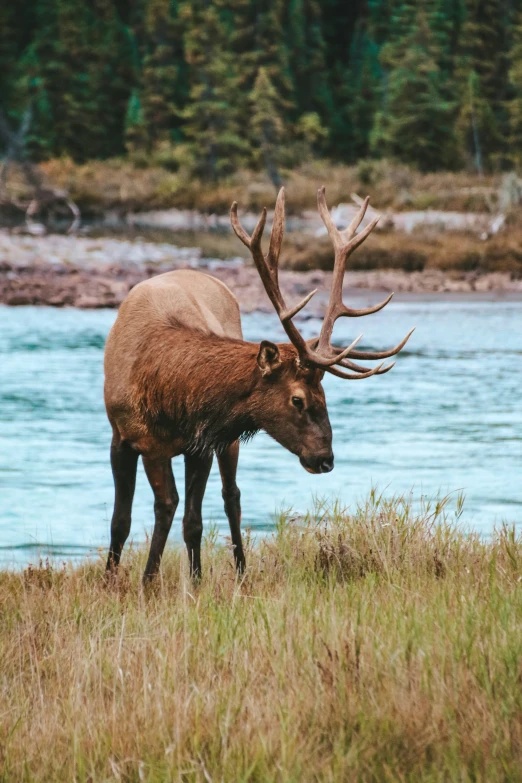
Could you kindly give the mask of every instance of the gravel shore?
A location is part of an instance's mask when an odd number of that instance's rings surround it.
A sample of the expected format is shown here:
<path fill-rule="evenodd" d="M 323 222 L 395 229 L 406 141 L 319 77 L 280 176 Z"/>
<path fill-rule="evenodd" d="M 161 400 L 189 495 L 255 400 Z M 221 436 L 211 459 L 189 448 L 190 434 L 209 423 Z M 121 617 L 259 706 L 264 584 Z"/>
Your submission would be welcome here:
<path fill-rule="evenodd" d="M 0 230 L 0 303 L 11 305 L 44 305 L 89 308 L 118 307 L 132 287 L 142 280 L 165 271 L 183 268 L 198 268 L 213 274 L 227 284 L 236 295 L 244 312 L 272 309 L 255 269 L 238 258 L 222 261 L 202 257 L 199 248 L 180 248 L 170 244 L 105 238 L 101 239 L 78 238 L 54 235 L 41 237 L 22 236 Z M 487 298 L 522 297 L 522 280 L 512 280 L 509 274 L 493 273 L 484 275 L 448 273 L 437 270 L 409 273 L 398 270 L 346 272 L 345 287 L 347 293 L 354 292 L 360 296 L 369 291 L 394 292 L 399 294 L 428 296 L 477 294 Z M 321 292 L 308 304 L 306 312 L 311 315 L 322 313 L 324 296 L 330 285 L 330 273 L 322 271 L 296 272 L 282 269 L 280 273 L 281 286 L 291 303 L 315 287 Z"/>

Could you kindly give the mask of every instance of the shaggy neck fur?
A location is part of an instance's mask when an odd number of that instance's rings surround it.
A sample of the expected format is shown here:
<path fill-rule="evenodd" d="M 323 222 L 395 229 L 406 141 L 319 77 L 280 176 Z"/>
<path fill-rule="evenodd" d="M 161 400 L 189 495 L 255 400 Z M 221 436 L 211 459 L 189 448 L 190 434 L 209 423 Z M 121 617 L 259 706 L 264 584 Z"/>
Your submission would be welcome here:
<path fill-rule="evenodd" d="M 263 394 L 266 385 L 257 362 L 260 345 L 213 335 L 182 327 L 166 327 L 163 334 L 157 335 L 153 345 L 143 345 L 140 361 L 136 362 L 134 394 L 140 397 L 136 401 L 147 424 L 160 436 L 166 438 L 182 436 L 186 450 L 199 453 L 222 449 L 237 439 L 247 439 L 260 431 L 268 403 Z M 295 359 L 296 352 L 292 345 L 279 345 L 282 361 Z"/>

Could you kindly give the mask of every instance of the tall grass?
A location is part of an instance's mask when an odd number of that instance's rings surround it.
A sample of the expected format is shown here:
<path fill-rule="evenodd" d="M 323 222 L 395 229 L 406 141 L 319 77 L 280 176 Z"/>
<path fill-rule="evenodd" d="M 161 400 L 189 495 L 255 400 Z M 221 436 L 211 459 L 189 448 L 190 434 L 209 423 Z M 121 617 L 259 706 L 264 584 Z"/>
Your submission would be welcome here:
<path fill-rule="evenodd" d="M 143 593 L 140 580 L 146 554 L 142 548 L 127 550 L 119 576 L 105 584 L 102 561 L 60 569 L 48 565 L 0 575 L 0 781 L 14 781 L 431 781 L 522 780 L 522 540 L 511 527 L 500 527 L 489 540 L 463 533 L 451 522 L 445 500 L 415 511 L 405 498 L 386 500 L 375 493 L 353 515 L 338 507 L 320 508 L 303 520 L 282 514 L 274 535 L 248 544 L 248 572 L 240 582 L 234 575 L 231 555 L 212 528 L 206 538 L 203 581 L 195 586 L 188 578 L 184 551 L 169 549 L 156 588 Z"/>

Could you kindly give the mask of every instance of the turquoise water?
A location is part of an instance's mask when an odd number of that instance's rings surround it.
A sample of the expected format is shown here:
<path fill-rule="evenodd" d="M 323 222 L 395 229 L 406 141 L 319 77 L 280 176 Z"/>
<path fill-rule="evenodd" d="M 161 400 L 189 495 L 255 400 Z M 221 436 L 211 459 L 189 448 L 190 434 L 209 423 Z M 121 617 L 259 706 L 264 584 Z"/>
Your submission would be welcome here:
<path fill-rule="evenodd" d="M 242 449 L 238 481 L 242 494 L 244 526 L 266 529 L 277 509 L 291 507 L 301 512 L 311 505 L 314 496 L 340 498 L 348 507 L 365 498 L 373 484 L 390 494 L 413 491 L 415 498 L 462 489 L 466 496 L 464 521 L 485 534 L 503 520 L 522 524 L 522 304 L 518 302 L 452 302 L 398 301 L 372 317 L 338 324 L 339 343 L 354 338 L 357 328 L 365 333 L 364 344 L 375 349 L 396 343 L 415 324 L 417 330 L 391 373 L 355 383 L 327 377 L 325 385 L 334 434 L 335 470 L 329 475 L 311 476 L 302 469 L 295 458 L 262 433 Z M 107 546 L 113 489 L 108 458 L 110 435 L 102 400 L 104 342 L 116 312 L 2 307 L 0 315 L 0 563 L 21 564 L 49 554 L 64 559 L 85 555 Z M 140 467 L 131 534 L 135 541 L 143 540 L 152 523 L 152 495 Z M 252 340 L 284 338 L 276 318 L 262 314 L 243 317 L 245 337 Z M 217 467 L 213 468 L 205 499 L 204 515 L 226 532 Z M 174 459 L 174 471 L 181 497 L 183 493 L 183 461 Z M 171 540 L 180 539 L 181 506 L 171 531 Z M 317 332 L 318 322 L 312 319 L 301 324 L 307 336 Z"/>

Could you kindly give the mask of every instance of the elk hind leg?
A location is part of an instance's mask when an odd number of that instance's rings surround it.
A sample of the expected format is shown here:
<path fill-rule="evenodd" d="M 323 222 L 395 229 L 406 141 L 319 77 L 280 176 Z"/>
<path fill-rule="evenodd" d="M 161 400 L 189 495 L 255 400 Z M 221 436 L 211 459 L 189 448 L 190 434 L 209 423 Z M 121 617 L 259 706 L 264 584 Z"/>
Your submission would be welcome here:
<path fill-rule="evenodd" d="M 207 456 L 195 455 L 185 455 L 185 511 L 183 521 L 183 534 L 187 549 L 190 565 L 191 576 L 197 580 L 201 575 L 201 541 L 203 528 L 202 517 L 202 503 L 213 459 L 212 455 Z"/>
<path fill-rule="evenodd" d="M 172 469 L 170 458 L 154 459 L 144 455 L 143 460 L 144 467 L 148 480 L 153 491 L 155 501 L 154 506 L 155 522 L 148 559 L 143 578 L 144 582 L 150 581 L 157 575 L 169 532 L 179 500 Z"/>
<path fill-rule="evenodd" d="M 236 568 L 239 573 L 243 573 L 246 565 L 241 534 L 241 511 L 240 498 L 241 494 L 236 482 L 236 477 L 239 454 L 239 443 L 237 440 L 217 456 L 222 482 L 222 495 L 224 502 L 225 511 L 229 521 Z"/>
<path fill-rule="evenodd" d="M 128 443 L 120 440 L 118 435 L 114 435 L 110 454 L 115 490 L 115 497 L 113 514 L 111 524 L 111 540 L 106 569 L 109 570 L 116 569 L 119 563 L 123 547 L 131 529 L 131 513 L 136 481 L 137 464 L 139 455 Z"/>

